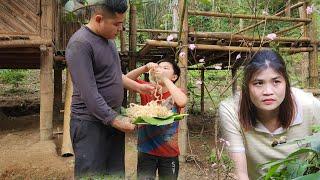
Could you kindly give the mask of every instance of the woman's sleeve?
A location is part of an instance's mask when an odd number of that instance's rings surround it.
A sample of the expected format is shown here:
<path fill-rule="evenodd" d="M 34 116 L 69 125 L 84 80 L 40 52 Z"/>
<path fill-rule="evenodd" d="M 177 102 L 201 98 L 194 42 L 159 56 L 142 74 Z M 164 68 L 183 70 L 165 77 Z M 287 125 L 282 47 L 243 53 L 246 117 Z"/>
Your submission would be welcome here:
<path fill-rule="evenodd" d="M 242 131 L 239 122 L 237 113 L 232 103 L 234 101 L 230 102 L 228 102 L 224 101 L 220 103 L 219 110 L 220 121 L 222 136 L 223 139 L 227 140 L 231 144 L 227 148 L 230 152 L 234 153 L 238 153 L 245 152 L 244 139 L 243 141 Z"/>
<path fill-rule="evenodd" d="M 315 98 L 317 97 L 312 96 L 313 100 L 314 114 L 313 121 L 313 125 L 320 125 L 320 103 L 319 99 Z"/>

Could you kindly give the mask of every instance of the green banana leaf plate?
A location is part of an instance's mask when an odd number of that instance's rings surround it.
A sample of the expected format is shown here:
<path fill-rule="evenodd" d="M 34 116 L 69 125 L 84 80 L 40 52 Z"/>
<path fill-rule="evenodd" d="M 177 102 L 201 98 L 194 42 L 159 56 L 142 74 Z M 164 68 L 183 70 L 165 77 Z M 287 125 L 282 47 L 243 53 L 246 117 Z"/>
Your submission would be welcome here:
<path fill-rule="evenodd" d="M 133 122 L 133 124 L 148 125 L 154 125 L 158 126 L 167 125 L 179 120 L 182 120 L 187 114 L 175 114 L 165 117 L 150 117 L 144 116 L 146 117 L 140 117 L 136 118 Z"/>

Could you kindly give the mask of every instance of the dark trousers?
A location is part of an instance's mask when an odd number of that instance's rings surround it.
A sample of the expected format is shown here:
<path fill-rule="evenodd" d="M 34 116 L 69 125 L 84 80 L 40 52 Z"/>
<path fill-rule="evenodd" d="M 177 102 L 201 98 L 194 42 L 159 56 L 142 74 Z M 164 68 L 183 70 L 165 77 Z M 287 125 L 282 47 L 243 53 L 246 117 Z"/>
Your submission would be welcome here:
<path fill-rule="evenodd" d="M 83 120 L 80 120 L 76 118 L 71 118 L 70 127 L 70 133 L 74 151 L 75 155 L 75 166 L 74 170 L 75 176 L 78 179 L 82 177 L 111 177 L 114 179 L 124 179 L 125 175 L 124 157 L 125 147 L 125 134 L 122 132 L 110 126 L 107 126 L 99 122 Z"/>
<path fill-rule="evenodd" d="M 175 180 L 178 178 L 179 168 L 179 162 L 178 157 L 161 157 L 139 152 L 138 155 L 138 162 L 137 169 L 138 179 L 141 180 L 154 180 L 156 176 L 156 172 L 158 169 L 159 179 L 162 180 Z"/>

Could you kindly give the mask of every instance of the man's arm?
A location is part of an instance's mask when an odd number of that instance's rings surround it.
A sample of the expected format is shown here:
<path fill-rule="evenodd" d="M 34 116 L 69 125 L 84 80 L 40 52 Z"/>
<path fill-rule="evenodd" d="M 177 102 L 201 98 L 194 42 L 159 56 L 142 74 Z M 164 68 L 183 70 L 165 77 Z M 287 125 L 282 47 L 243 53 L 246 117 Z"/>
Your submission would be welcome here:
<path fill-rule="evenodd" d="M 126 89 L 135 91 L 142 94 L 150 94 L 154 91 L 155 87 L 149 84 L 140 84 L 137 82 L 133 80 L 128 78 L 126 75 L 122 75 L 122 78 L 124 86 Z"/>
<path fill-rule="evenodd" d="M 134 80 L 138 79 L 139 76 L 144 73 L 148 72 L 149 70 L 158 66 L 158 64 L 150 62 L 151 63 L 149 63 L 145 65 L 135 69 L 127 73 L 126 76 L 127 77 L 130 79 Z"/>
<path fill-rule="evenodd" d="M 66 54 L 66 58 L 69 70 L 71 74 L 73 85 L 79 90 L 81 98 L 92 115 L 103 122 L 104 124 L 109 125 L 109 124 L 113 125 L 112 121 L 114 121 L 119 114 L 111 108 L 106 102 L 99 92 L 96 83 L 93 71 L 92 63 L 91 58 L 92 60 L 92 54 L 91 46 L 86 44 L 82 42 L 74 42 L 69 44 L 67 48 Z M 117 123 L 116 129 L 117 127 L 119 130 L 128 131 L 135 129 L 133 123 L 131 127 L 126 124 Z"/>

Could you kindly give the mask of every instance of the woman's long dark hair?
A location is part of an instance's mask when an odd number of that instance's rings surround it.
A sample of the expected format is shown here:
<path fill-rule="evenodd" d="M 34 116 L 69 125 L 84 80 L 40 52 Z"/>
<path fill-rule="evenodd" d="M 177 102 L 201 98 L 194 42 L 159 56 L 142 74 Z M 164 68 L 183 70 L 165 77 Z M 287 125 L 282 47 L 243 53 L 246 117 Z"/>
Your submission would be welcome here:
<path fill-rule="evenodd" d="M 249 85 L 250 81 L 254 75 L 258 72 L 266 69 L 269 67 L 284 77 L 286 85 L 285 97 L 279 108 L 279 117 L 280 123 L 283 128 L 288 128 L 296 114 L 296 109 L 295 102 L 293 99 L 290 87 L 290 84 L 287 72 L 285 63 L 282 57 L 276 52 L 272 50 L 263 50 L 258 52 L 253 56 L 251 60 L 244 68 L 244 74 L 242 86 L 242 90 L 240 98 L 239 119 L 242 126 L 245 130 L 249 130 L 256 125 L 257 121 L 257 111 L 255 106 L 252 102 L 250 98 L 249 89 Z"/>

